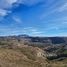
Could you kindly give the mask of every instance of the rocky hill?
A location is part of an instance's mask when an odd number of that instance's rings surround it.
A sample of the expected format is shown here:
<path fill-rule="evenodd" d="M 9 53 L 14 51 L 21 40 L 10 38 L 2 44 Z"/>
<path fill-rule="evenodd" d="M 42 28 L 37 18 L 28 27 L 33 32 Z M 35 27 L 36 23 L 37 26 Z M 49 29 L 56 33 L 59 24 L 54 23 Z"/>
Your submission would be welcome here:
<path fill-rule="evenodd" d="M 8 36 L 0 37 L 0 67 L 67 67 L 67 37 L 33 37 L 26 35 L 21 35 L 17 36 Z"/>

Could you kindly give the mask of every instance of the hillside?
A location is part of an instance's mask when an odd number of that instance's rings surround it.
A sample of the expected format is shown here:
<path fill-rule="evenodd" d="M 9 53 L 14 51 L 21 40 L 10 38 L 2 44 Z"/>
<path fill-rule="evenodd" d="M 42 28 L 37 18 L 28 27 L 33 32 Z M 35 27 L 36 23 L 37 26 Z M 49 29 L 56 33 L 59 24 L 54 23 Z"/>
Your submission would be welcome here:
<path fill-rule="evenodd" d="M 41 62 L 39 62 L 39 58 L 37 61 L 36 58 L 33 56 L 35 55 L 30 52 L 32 51 L 27 49 L 27 52 L 26 49 L 25 51 L 23 47 L 22 51 L 21 51 L 17 49 L 18 50 L 10 49 L 0 49 L 0 66 L 3 67 L 41 67 L 41 63 L 40 65 Z M 24 51 L 26 52 L 23 52 Z"/>
<path fill-rule="evenodd" d="M 67 45 L 66 41 L 67 37 L 31 37 L 27 35 L 21 35 L 17 36 L 10 36 L 0 37 L 0 67 L 67 67 Z"/>

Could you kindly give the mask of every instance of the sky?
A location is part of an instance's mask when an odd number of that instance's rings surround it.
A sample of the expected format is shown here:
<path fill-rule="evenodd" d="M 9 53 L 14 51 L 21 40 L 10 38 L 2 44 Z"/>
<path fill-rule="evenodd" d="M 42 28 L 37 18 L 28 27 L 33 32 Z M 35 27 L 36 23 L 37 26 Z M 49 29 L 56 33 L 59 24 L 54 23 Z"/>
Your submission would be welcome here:
<path fill-rule="evenodd" d="M 32 36 L 67 36 L 67 0 L 0 0 L 0 36 L 3 36 L 16 35 L 26 34 Z"/>

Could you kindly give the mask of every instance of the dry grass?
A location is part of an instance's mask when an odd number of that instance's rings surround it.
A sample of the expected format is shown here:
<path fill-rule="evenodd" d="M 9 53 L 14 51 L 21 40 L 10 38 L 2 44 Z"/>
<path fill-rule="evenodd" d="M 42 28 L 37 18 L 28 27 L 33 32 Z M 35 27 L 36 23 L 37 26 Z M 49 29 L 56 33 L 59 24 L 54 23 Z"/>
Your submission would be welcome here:
<path fill-rule="evenodd" d="M 0 51 L 0 67 L 41 67 L 41 65 L 40 64 L 33 61 L 27 58 L 28 57 L 21 52 L 17 50 L 18 51 L 11 49 L 7 49 L 1 48 Z"/>
<path fill-rule="evenodd" d="M 22 47 L 24 48 L 10 49 L 4 48 L 0 48 L 0 67 L 67 67 L 67 59 L 66 59 L 62 61 L 48 61 L 43 58 L 37 58 L 36 55 L 36 48 L 26 47 Z"/>

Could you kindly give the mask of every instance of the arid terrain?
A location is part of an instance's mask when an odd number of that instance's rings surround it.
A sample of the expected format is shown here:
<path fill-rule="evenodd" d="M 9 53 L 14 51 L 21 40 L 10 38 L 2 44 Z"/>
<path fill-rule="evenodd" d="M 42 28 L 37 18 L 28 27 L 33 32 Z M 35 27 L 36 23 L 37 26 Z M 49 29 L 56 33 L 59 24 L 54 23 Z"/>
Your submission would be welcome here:
<path fill-rule="evenodd" d="M 0 67 L 67 67 L 67 37 L 33 37 L 26 35 L 21 35 L 17 36 L 8 36 L 0 37 Z"/>

